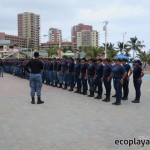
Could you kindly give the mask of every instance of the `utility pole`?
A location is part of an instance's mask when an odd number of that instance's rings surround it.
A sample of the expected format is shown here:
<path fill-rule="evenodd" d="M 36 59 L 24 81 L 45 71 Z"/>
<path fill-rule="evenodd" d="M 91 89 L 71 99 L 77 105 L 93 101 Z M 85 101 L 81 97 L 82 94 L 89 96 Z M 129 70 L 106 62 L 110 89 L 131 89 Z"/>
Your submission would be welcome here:
<path fill-rule="evenodd" d="M 105 32 L 105 58 L 107 58 L 107 26 L 109 22 L 107 21 L 102 22 L 105 24 L 103 28 L 103 29 Z"/>
<path fill-rule="evenodd" d="M 123 35 L 123 51 L 124 53 L 125 43 L 125 36 L 127 33 L 128 32 L 124 32 Z"/>

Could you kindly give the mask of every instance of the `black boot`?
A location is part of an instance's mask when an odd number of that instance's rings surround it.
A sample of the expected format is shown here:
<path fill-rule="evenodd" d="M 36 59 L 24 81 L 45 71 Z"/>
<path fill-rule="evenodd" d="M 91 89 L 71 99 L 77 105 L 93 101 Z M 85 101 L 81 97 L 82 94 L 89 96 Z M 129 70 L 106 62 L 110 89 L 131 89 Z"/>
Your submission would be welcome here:
<path fill-rule="evenodd" d="M 70 88 L 68 91 L 72 92 L 73 90 L 73 88 Z"/>
<path fill-rule="evenodd" d="M 139 102 L 141 101 L 136 99 L 131 102 L 133 103 L 141 103 Z"/>
<path fill-rule="evenodd" d="M 41 97 L 38 97 L 37 105 L 38 104 L 43 104 L 45 102 L 41 100 Z"/>
<path fill-rule="evenodd" d="M 67 84 L 64 85 L 66 86 L 62 89 L 67 90 Z"/>
<path fill-rule="evenodd" d="M 78 93 L 79 91 L 78 90 L 73 93 Z"/>
<path fill-rule="evenodd" d="M 107 97 L 105 101 L 106 102 L 110 102 L 110 98 Z"/>
<path fill-rule="evenodd" d="M 99 96 L 95 97 L 95 99 L 99 99 L 98 100 L 103 98 L 101 97 L 103 96 L 97 95 Z"/>
<path fill-rule="evenodd" d="M 104 101 L 108 98 L 106 98 L 101 101 Z"/>
<path fill-rule="evenodd" d="M 112 103 L 112 105 L 115 105 L 118 106 L 122 104 L 119 102 L 116 102 Z"/>
<path fill-rule="evenodd" d="M 123 97 L 123 98 L 121 99 L 125 101 L 129 99 L 127 97 Z"/>
<path fill-rule="evenodd" d="M 32 99 L 31 104 L 35 104 L 35 98 L 33 96 Z"/>
<path fill-rule="evenodd" d="M 94 92 L 90 92 L 90 96 L 89 94 L 88 97 L 94 97 Z"/>
<path fill-rule="evenodd" d="M 62 88 L 62 84 L 61 82 L 58 88 Z"/>

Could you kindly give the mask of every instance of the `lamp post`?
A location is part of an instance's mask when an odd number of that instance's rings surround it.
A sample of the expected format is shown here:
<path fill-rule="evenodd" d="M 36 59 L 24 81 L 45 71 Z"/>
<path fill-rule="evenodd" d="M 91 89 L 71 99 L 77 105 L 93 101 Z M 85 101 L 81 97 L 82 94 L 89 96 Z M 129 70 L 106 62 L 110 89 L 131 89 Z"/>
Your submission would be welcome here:
<path fill-rule="evenodd" d="M 124 32 L 123 35 L 123 50 L 124 52 L 125 42 L 125 36 L 127 33 L 128 32 Z"/>
<path fill-rule="evenodd" d="M 107 58 L 107 26 L 109 22 L 107 21 L 102 22 L 105 24 L 103 28 L 103 29 L 105 32 L 105 58 Z"/>

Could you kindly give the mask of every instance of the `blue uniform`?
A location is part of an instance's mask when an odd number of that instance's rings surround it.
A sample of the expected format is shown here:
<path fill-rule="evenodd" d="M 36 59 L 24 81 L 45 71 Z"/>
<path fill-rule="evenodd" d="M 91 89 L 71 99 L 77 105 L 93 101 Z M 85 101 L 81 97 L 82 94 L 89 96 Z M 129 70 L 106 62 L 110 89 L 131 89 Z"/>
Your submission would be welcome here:
<path fill-rule="evenodd" d="M 127 75 L 124 80 L 123 85 L 123 94 L 124 92 L 123 98 L 128 98 L 129 90 L 129 85 L 128 74 L 131 68 L 129 64 L 126 64 L 122 66 L 125 68 L 125 69 L 127 73 Z"/>
<path fill-rule="evenodd" d="M 139 102 L 141 95 L 141 88 L 142 80 L 139 80 L 140 77 L 141 79 L 142 67 L 140 66 L 136 67 L 136 65 L 133 70 L 133 81 L 136 93 L 135 101 L 136 100 L 138 100 Z"/>
<path fill-rule="evenodd" d="M 57 69 L 58 62 L 57 64 L 57 62 L 53 62 L 53 82 L 55 82 L 55 86 L 57 86 L 58 82 Z"/>
<path fill-rule="evenodd" d="M 93 95 L 94 95 L 94 82 L 95 70 L 96 68 L 94 64 L 90 65 L 89 64 L 87 70 L 88 72 L 88 81 L 90 89 L 90 94 Z"/>
<path fill-rule="evenodd" d="M 110 98 L 111 88 L 111 78 L 108 82 L 108 77 L 111 75 L 112 71 L 112 66 L 110 65 L 105 65 L 103 69 L 103 76 L 104 84 L 106 91 L 106 98 Z"/>
<path fill-rule="evenodd" d="M 86 71 L 88 67 L 88 64 L 84 63 L 86 64 L 81 64 L 80 70 L 81 74 L 81 83 L 82 85 L 80 86 L 83 86 L 83 93 L 86 94 L 88 89 L 87 81 L 86 76 Z"/>
<path fill-rule="evenodd" d="M 122 95 L 122 85 L 121 80 L 123 76 L 126 71 L 124 67 L 120 65 L 120 66 L 115 65 L 113 68 L 113 75 L 114 85 L 116 93 L 116 103 L 119 104 L 121 103 Z"/>
<path fill-rule="evenodd" d="M 62 80 L 65 84 L 65 87 L 67 87 L 68 83 L 68 76 L 67 72 L 68 68 L 68 61 L 64 61 L 61 63 L 62 73 Z"/>
<path fill-rule="evenodd" d="M 98 97 L 101 97 L 102 96 L 103 88 L 101 79 L 103 75 L 103 65 L 99 65 L 97 66 L 96 67 L 96 81 L 98 88 Z"/>
<path fill-rule="evenodd" d="M 68 64 L 68 69 L 69 77 L 69 81 L 71 89 L 73 90 L 73 89 L 75 85 L 75 84 L 74 80 L 75 82 L 74 77 L 75 79 L 74 72 L 74 64 L 75 66 L 74 62 L 72 62 Z"/>
<path fill-rule="evenodd" d="M 80 70 L 81 64 L 77 63 L 79 64 L 75 64 L 74 68 L 75 74 L 75 81 L 77 84 L 77 92 L 79 92 L 80 94 L 81 90 L 81 79 L 79 78 L 80 74 Z"/>

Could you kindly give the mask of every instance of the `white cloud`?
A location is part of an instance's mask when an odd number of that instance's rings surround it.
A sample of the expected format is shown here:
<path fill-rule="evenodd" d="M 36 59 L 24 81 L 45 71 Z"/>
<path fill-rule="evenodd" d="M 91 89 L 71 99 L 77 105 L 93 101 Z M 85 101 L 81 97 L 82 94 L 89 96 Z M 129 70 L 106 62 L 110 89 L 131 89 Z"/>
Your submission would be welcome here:
<path fill-rule="evenodd" d="M 117 1 L 110 4 L 106 5 L 105 6 L 105 7 L 97 9 L 91 8 L 87 8 L 81 9 L 79 10 L 77 19 L 80 20 L 85 20 L 89 22 L 94 22 L 96 20 L 106 20 L 104 19 L 113 20 L 127 19 L 136 17 L 140 17 L 147 14 L 147 10 L 140 6 L 134 6 L 126 5 Z"/>

